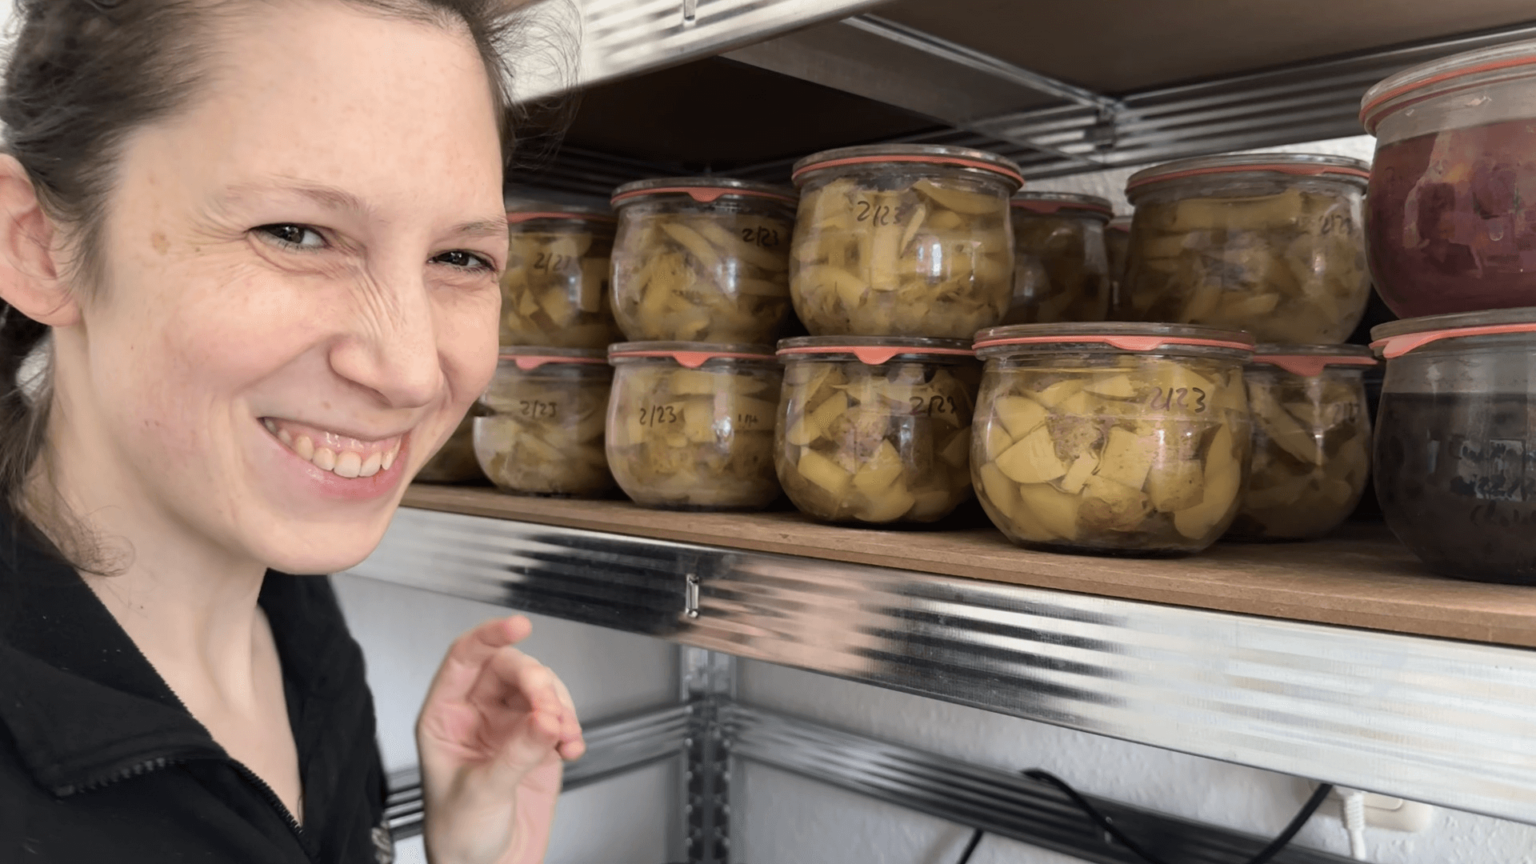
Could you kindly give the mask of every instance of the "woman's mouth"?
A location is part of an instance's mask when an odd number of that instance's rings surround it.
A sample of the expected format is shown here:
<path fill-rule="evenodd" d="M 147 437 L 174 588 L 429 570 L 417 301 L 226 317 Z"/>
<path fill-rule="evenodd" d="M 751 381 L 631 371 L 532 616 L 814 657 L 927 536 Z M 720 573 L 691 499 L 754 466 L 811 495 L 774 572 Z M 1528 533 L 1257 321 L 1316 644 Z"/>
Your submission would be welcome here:
<path fill-rule="evenodd" d="M 345 479 L 368 478 L 391 468 L 400 453 L 404 436 L 400 435 L 369 441 L 282 419 L 262 418 L 265 429 L 296 455 L 320 469 Z"/>

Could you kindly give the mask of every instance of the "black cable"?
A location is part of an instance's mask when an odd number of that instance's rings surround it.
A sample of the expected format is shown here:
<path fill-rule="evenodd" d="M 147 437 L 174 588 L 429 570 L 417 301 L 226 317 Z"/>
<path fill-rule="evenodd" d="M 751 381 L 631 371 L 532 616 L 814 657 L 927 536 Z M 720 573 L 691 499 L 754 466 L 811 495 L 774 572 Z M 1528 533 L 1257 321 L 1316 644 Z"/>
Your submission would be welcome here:
<path fill-rule="evenodd" d="M 1024 776 L 1053 786 L 1065 795 L 1098 827 L 1133 854 L 1148 864 L 1166 864 L 1162 860 L 1146 850 L 1126 835 L 1106 816 L 1068 784 L 1051 773 L 1038 769 L 1023 771 Z M 1334 788 L 1331 784 L 1321 784 L 1292 820 L 1278 836 L 1244 864 L 1266 864 L 1285 848 L 1315 813 Z M 973 835 L 958 864 L 967 864 L 984 834 L 979 828 Z"/>
<path fill-rule="evenodd" d="M 957 864 L 968 864 L 972 856 L 985 834 L 983 830 L 977 828 L 972 835 Z"/>

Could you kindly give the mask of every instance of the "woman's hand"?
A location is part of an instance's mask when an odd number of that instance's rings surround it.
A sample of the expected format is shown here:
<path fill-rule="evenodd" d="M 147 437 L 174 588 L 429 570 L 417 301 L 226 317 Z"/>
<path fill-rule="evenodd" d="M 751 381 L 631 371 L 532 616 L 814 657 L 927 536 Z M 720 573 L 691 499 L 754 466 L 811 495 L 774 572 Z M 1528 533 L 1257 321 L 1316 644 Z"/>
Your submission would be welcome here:
<path fill-rule="evenodd" d="M 535 864 L 543 860 L 561 784 L 563 761 L 579 758 L 586 749 L 572 702 L 562 682 L 547 667 L 512 647 L 531 633 L 531 622 L 520 616 L 488 622 L 460 637 L 451 647 L 431 686 L 416 729 L 421 766 L 425 813 L 425 847 L 431 864 Z"/>

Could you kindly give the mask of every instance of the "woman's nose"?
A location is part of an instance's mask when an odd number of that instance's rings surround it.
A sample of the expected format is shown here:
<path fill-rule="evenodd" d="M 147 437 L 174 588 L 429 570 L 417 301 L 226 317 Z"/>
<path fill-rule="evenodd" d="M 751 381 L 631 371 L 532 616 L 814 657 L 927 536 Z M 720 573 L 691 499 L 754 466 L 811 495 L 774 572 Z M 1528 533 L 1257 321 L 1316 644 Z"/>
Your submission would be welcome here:
<path fill-rule="evenodd" d="M 385 279 L 370 280 L 356 294 L 346 335 L 334 345 L 329 359 L 334 372 L 351 382 L 377 394 L 388 407 L 415 407 L 428 404 L 440 396 L 442 372 L 428 287 L 419 273 L 397 274 Z"/>

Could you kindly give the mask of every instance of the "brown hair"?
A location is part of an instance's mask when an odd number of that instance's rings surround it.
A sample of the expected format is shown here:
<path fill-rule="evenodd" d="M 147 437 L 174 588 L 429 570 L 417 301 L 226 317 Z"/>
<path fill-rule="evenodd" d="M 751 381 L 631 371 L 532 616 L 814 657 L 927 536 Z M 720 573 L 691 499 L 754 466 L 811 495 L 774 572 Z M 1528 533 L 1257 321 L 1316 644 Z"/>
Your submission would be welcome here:
<path fill-rule="evenodd" d="M 5 150 L 17 159 L 30 177 L 45 214 L 66 229 L 70 283 L 85 291 L 100 283 L 99 249 L 105 200 L 111 191 L 121 145 L 130 133 L 183 107 L 197 91 L 210 21 L 222 10 L 256 0 L 18 0 L 19 31 L 6 64 L 0 99 L 0 121 L 6 128 Z M 50 523 L 52 536 L 76 534 L 59 501 L 47 506 L 26 497 L 45 445 L 51 394 L 47 370 L 26 389 L 17 381 L 24 362 L 35 351 L 48 351 L 48 329 L 0 300 L 0 507 Z M 528 0 L 334 0 L 392 16 L 466 30 L 484 61 L 497 105 L 504 156 L 511 153 L 510 72 L 504 59 L 520 24 L 516 13 Z M 69 558 L 89 557 L 89 538 L 60 543 Z"/>

